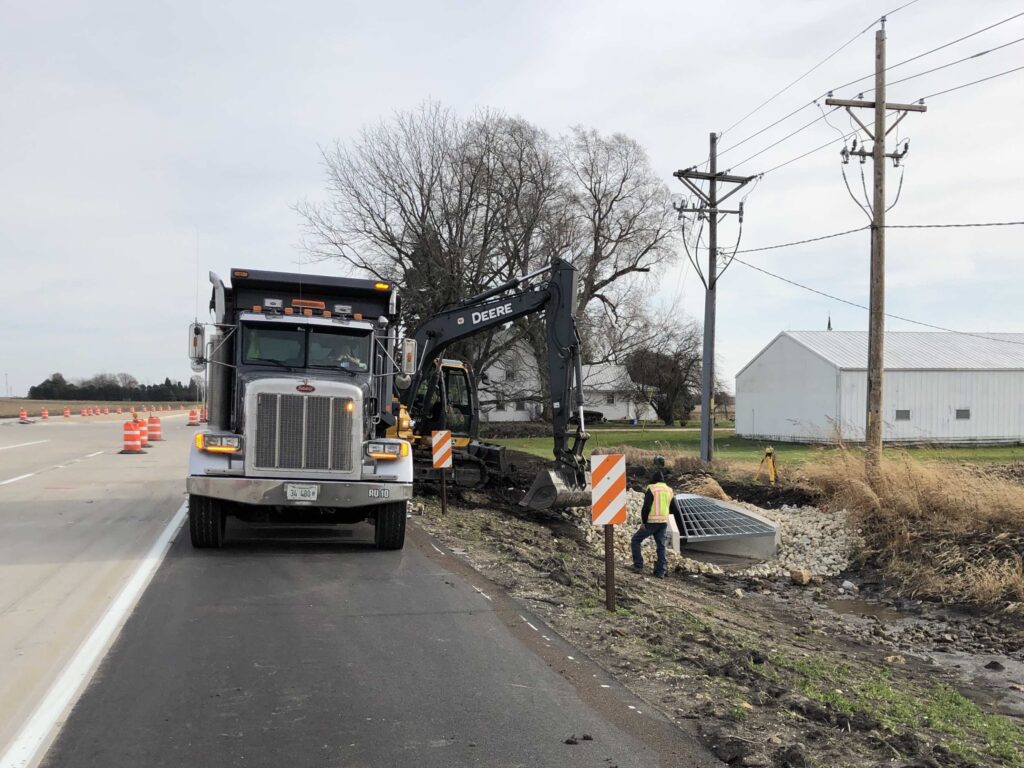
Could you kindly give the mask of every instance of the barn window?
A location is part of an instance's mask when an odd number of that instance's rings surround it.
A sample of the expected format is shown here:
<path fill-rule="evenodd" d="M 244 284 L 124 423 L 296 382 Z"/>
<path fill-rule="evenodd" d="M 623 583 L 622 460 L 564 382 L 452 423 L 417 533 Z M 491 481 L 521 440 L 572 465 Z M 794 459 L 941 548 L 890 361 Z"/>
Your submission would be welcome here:
<path fill-rule="evenodd" d="M 911 417 L 910 414 L 910 410 L 903 410 L 897 409 L 895 413 L 895 421 L 909 421 Z"/>
<path fill-rule="evenodd" d="M 614 393 L 608 393 L 606 396 L 606 405 L 615 405 L 615 397 Z"/>
<path fill-rule="evenodd" d="M 527 411 L 526 403 L 524 400 L 517 400 L 515 404 L 515 411 Z"/>
<path fill-rule="evenodd" d="M 969 420 L 971 416 L 970 408 L 966 409 L 956 409 L 956 420 Z"/>
<path fill-rule="evenodd" d="M 499 396 L 500 397 L 496 398 L 495 409 L 497 411 L 505 411 L 505 403 L 503 399 Z"/>

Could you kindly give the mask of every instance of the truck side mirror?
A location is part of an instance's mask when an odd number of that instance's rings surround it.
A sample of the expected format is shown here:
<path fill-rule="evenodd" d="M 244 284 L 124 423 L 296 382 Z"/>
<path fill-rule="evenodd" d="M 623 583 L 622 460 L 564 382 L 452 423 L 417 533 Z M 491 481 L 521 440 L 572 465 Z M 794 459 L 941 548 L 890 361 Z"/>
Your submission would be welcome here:
<path fill-rule="evenodd" d="M 417 344 L 416 339 L 403 339 L 402 352 L 401 373 L 410 376 L 415 375 L 417 368 Z"/>
<path fill-rule="evenodd" d="M 205 329 L 203 325 L 199 323 L 191 323 L 189 331 L 189 358 L 193 364 L 194 371 L 196 364 L 202 365 L 206 361 L 204 356 L 206 347 L 205 334 Z"/>

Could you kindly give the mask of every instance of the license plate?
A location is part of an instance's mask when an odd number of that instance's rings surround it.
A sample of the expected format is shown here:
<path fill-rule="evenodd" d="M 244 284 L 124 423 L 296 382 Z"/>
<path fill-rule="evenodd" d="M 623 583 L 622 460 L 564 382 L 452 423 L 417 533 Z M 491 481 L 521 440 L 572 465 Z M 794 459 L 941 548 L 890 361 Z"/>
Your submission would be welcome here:
<path fill-rule="evenodd" d="M 290 501 L 317 501 L 319 490 L 319 486 L 315 484 L 299 484 L 289 483 L 285 485 L 286 495 L 286 499 Z"/>

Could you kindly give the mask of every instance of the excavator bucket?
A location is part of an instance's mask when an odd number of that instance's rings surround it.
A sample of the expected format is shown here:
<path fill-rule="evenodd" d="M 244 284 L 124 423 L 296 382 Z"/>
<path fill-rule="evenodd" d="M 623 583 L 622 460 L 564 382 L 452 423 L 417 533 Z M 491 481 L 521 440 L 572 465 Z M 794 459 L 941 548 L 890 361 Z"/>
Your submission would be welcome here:
<path fill-rule="evenodd" d="M 581 486 L 574 472 L 567 468 L 538 471 L 530 488 L 519 504 L 525 507 L 539 510 L 586 506 L 591 502 L 590 474 L 586 474 L 586 483 Z"/>

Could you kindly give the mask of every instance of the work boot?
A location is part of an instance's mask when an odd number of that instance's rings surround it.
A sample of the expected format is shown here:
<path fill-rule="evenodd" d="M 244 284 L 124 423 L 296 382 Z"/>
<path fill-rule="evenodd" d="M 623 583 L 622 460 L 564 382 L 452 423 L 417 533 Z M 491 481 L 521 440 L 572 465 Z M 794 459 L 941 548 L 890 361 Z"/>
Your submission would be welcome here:
<path fill-rule="evenodd" d="M 663 579 L 667 577 L 667 573 L 665 572 L 655 572 L 653 577 Z"/>
<path fill-rule="evenodd" d="M 633 564 L 632 569 L 634 573 L 642 575 L 644 572 L 643 566 L 642 565 L 638 566 Z"/>

